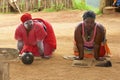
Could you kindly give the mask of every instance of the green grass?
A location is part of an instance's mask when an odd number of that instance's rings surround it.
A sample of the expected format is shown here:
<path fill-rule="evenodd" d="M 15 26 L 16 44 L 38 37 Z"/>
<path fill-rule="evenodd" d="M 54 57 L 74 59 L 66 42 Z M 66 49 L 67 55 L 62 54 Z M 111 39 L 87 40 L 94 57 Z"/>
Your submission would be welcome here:
<path fill-rule="evenodd" d="M 58 4 L 60 5 L 52 5 L 52 7 L 50 8 L 44 9 L 44 11 L 49 12 L 51 12 L 63 10 L 65 9 L 63 4 Z"/>
<path fill-rule="evenodd" d="M 73 2 L 73 9 L 86 10 L 91 10 L 95 12 L 97 14 L 101 14 L 102 12 L 97 8 L 91 7 L 93 6 L 86 5 L 85 0 L 72 0 Z"/>
<path fill-rule="evenodd" d="M 88 6 L 88 10 L 92 10 L 93 11 L 97 14 L 101 14 L 102 12 L 98 9 L 100 8 L 95 8 L 91 6 Z"/>
<path fill-rule="evenodd" d="M 72 0 L 73 4 L 73 9 L 77 9 L 84 10 L 88 10 L 88 7 L 86 5 L 84 0 Z"/>

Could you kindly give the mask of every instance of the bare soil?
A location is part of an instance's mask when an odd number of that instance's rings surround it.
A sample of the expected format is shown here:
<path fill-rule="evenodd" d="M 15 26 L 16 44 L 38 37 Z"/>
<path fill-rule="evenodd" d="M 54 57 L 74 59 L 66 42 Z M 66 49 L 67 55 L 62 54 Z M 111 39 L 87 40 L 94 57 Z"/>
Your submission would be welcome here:
<path fill-rule="evenodd" d="M 51 23 L 55 32 L 55 33 L 57 40 L 57 49 L 54 53 L 51 59 L 47 60 L 43 59 L 39 60 L 35 60 L 32 65 L 25 65 L 20 61 L 9 61 L 10 67 L 9 65 L 10 80 L 120 80 L 120 75 L 119 77 L 120 71 L 120 56 L 119 52 L 120 44 L 120 13 L 108 14 L 97 15 L 96 23 L 97 22 L 98 22 L 104 25 L 107 31 L 107 36 L 108 44 L 110 48 L 112 55 L 111 59 L 112 63 L 112 67 L 107 68 L 105 67 L 94 67 L 86 68 L 76 67 L 72 67 L 72 61 L 70 60 L 63 59 L 63 57 L 61 56 L 68 55 L 72 55 L 73 53 L 73 40 L 74 30 L 76 26 L 81 20 L 82 22 L 82 15 L 84 11 L 76 10 L 72 11 L 68 11 L 52 12 L 43 12 L 31 13 L 33 17 L 34 18 L 39 17 L 44 19 Z M 14 38 L 14 32 L 16 28 L 21 22 L 20 23 L 20 18 L 21 14 L 0 14 L 0 48 L 7 48 L 5 49 L 11 48 L 16 49 L 16 41 Z M 13 49 L 12 51 L 11 49 L 11 53 L 14 53 Z"/>

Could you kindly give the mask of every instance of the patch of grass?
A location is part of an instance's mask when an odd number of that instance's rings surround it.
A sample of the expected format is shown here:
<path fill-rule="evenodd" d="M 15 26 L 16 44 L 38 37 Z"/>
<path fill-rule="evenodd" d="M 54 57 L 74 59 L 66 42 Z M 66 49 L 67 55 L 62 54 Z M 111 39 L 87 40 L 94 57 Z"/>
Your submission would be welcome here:
<path fill-rule="evenodd" d="M 73 4 L 73 9 L 86 10 L 91 10 L 95 12 L 97 14 L 102 14 L 102 12 L 97 8 L 91 7 L 93 6 L 86 5 L 85 0 L 72 0 Z"/>
<path fill-rule="evenodd" d="M 73 9 L 77 9 L 84 10 L 88 10 L 88 8 L 85 3 L 85 0 L 72 0 L 73 5 Z"/>
<path fill-rule="evenodd" d="M 54 12 L 55 10 L 51 8 L 47 8 L 47 9 L 42 10 L 45 12 Z"/>
<path fill-rule="evenodd" d="M 92 6 L 86 5 L 88 6 L 88 10 L 91 10 L 93 11 L 98 15 L 103 13 L 98 9 L 100 8 L 95 8 Z"/>
<path fill-rule="evenodd" d="M 53 7 L 44 9 L 44 11 L 49 12 L 51 12 L 63 10 L 65 9 L 63 4 L 59 4 L 57 5 L 53 5 L 51 6 Z"/>

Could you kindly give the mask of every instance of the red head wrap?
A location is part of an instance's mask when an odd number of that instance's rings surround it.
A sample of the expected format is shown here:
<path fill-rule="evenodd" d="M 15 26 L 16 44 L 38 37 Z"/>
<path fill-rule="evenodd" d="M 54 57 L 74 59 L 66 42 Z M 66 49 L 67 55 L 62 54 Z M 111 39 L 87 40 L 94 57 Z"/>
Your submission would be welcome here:
<path fill-rule="evenodd" d="M 27 13 L 26 13 L 21 16 L 21 20 L 23 23 L 28 20 L 31 20 L 32 18 L 31 14 Z"/>

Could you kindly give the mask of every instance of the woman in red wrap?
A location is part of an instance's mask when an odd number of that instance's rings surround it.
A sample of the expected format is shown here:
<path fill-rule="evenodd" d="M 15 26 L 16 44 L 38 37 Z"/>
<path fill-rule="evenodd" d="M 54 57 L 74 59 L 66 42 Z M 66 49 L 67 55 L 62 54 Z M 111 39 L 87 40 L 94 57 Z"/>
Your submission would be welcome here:
<path fill-rule="evenodd" d="M 47 35 L 43 42 L 44 44 L 44 48 L 46 55 L 50 55 L 50 53 L 52 53 L 56 48 L 56 39 L 54 31 L 51 24 L 48 22 L 40 18 L 34 18 L 33 21 L 36 22 L 37 22 L 43 25 L 44 28 L 47 33 Z"/>
<path fill-rule="evenodd" d="M 45 29 L 43 24 L 39 23 L 38 22 L 33 20 L 31 14 L 27 13 L 26 13 L 22 15 L 21 18 L 22 23 L 18 26 L 15 32 L 15 39 L 18 41 L 17 45 L 18 49 L 20 52 L 21 55 L 23 52 L 32 52 L 33 55 L 39 57 L 37 56 L 41 56 L 43 58 L 49 58 L 51 57 L 53 52 L 56 48 L 56 45 L 54 49 L 50 46 L 49 47 L 49 43 L 48 45 L 46 40 L 45 42 L 45 40 L 48 35 L 48 34 Z"/>

